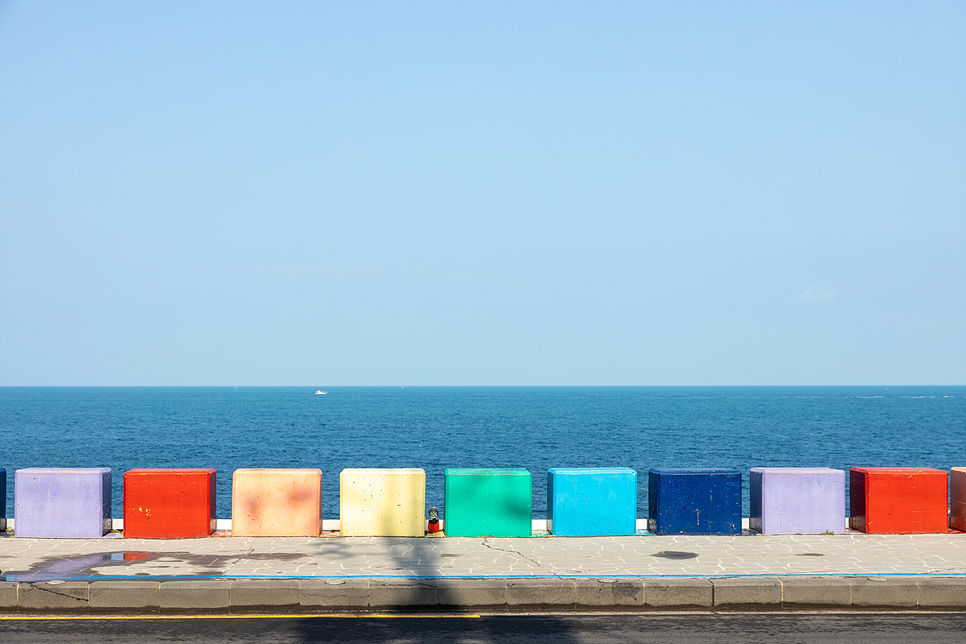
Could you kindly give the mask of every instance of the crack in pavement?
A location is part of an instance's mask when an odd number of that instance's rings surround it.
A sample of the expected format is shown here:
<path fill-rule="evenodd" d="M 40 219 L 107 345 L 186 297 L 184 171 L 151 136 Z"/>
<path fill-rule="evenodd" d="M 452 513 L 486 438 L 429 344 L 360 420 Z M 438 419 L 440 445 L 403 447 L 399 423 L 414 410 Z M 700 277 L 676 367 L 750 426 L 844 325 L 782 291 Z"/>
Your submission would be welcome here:
<path fill-rule="evenodd" d="M 541 570 L 545 570 L 550 571 L 546 568 L 537 560 L 535 560 L 515 550 L 505 550 L 494 546 L 489 543 L 487 538 L 483 538 L 482 545 L 485 547 L 492 550 L 515 555 L 531 563 Z"/>
<path fill-rule="evenodd" d="M 54 589 L 39 585 L 40 584 L 31 584 L 31 587 L 38 590 L 62 597 L 75 600 L 80 602 L 87 601 L 87 598 L 81 598 L 71 594 L 67 594 L 63 592 L 58 592 Z"/>

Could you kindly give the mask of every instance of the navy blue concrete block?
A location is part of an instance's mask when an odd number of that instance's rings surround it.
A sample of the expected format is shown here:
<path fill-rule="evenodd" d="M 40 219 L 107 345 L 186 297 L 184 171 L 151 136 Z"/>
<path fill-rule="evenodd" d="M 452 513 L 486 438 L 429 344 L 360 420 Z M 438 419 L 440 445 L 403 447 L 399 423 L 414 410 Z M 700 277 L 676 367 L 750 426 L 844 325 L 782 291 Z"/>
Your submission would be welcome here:
<path fill-rule="evenodd" d="M 547 475 L 547 507 L 550 530 L 555 536 L 599 536 L 632 535 L 636 533 L 637 485 L 637 471 L 627 468 L 550 468 Z"/>
<path fill-rule="evenodd" d="M 649 509 L 648 528 L 650 532 L 661 535 L 682 534 L 741 534 L 741 474 L 736 469 L 657 468 L 649 471 L 648 505 Z"/>

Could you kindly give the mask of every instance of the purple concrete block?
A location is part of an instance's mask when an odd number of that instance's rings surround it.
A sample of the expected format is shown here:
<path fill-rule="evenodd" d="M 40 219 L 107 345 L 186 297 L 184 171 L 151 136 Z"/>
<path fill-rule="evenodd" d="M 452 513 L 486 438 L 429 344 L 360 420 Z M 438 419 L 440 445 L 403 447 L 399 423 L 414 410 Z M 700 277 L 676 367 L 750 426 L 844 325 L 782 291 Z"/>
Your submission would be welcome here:
<path fill-rule="evenodd" d="M 111 468 L 64 469 L 52 468 L 18 469 L 15 473 L 15 514 L 14 533 L 18 537 L 53 538 L 99 538 L 111 530 Z"/>
<path fill-rule="evenodd" d="M 750 483 L 751 514 L 749 523 L 752 529 L 765 534 L 818 534 L 829 531 L 839 533 L 845 531 L 846 524 L 845 497 L 845 486 L 846 476 L 844 471 L 826 468 L 752 468 Z"/>

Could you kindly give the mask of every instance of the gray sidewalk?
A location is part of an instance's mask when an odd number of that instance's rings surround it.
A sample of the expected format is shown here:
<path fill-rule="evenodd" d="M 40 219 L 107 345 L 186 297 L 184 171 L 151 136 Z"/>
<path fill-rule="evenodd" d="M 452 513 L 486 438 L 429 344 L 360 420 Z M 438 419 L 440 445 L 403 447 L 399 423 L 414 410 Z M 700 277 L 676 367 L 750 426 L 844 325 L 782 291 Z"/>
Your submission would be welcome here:
<path fill-rule="evenodd" d="M 275 538 L 227 537 L 175 540 L 102 539 L 83 540 L 0 539 L 0 611 L 274 611 L 509 609 L 691 609 L 872 608 L 877 607 L 966 609 L 966 534 L 923 535 L 653 536 L 578 538 Z"/>

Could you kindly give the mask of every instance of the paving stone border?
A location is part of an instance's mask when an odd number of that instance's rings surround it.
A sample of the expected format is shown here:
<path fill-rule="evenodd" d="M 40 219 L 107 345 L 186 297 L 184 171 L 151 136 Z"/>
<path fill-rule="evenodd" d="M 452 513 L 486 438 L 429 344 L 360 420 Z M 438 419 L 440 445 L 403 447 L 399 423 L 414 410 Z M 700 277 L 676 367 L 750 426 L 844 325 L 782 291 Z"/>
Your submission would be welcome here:
<path fill-rule="evenodd" d="M 75 582 L 0 582 L 0 613 L 68 614 L 289 613 L 319 613 L 349 611 L 394 612 L 437 612 L 455 610 L 522 612 L 554 610 L 656 611 L 693 610 L 738 611 L 823 610 L 937 610 L 966 611 L 966 577 L 728 577 L 706 578 L 571 579 L 563 578 L 497 579 L 368 579 L 322 580 L 260 579 L 153 581 L 148 580 Z"/>

